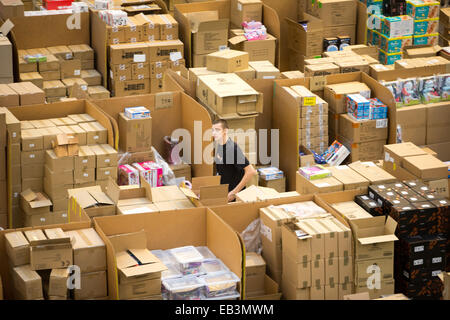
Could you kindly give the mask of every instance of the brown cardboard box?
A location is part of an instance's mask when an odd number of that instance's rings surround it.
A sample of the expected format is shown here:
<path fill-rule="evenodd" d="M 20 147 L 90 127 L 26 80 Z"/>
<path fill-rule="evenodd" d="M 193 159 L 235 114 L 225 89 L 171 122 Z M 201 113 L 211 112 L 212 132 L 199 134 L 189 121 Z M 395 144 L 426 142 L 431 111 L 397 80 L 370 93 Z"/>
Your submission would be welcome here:
<path fill-rule="evenodd" d="M 6 107 L 15 106 L 19 106 L 20 104 L 19 95 L 12 89 L 6 84 L 0 84 L 0 105 Z"/>
<path fill-rule="evenodd" d="M 184 45 L 180 40 L 169 40 L 167 41 L 157 41 L 149 42 L 148 50 L 149 54 L 148 61 L 151 62 L 163 61 L 167 61 L 174 57 L 178 55 L 179 58 L 182 58 Z M 145 62 L 143 61 L 129 61 L 132 62 Z"/>
<path fill-rule="evenodd" d="M 365 178 L 345 165 L 339 166 L 331 166 L 326 169 L 331 171 L 334 178 L 340 181 L 343 185 L 344 190 L 351 190 L 358 189 L 364 192 L 366 192 L 370 182 Z"/>
<path fill-rule="evenodd" d="M 268 181 L 263 179 L 259 179 L 258 183 L 260 186 L 274 189 L 279 192 L 281 193 L 286 191 L 286 179 L 284 176 L 282 179 L 270 180 Z"/>
<path fill-rule="evenodd" d="M 148 46 L 149 46 L 147 42 L 139 42 L 137 43 L 129 43 L 115 44 L 110 46 L 110 64 L 122 64 L 142 62 L 149 62 L 149 50 Z"/>
<path fill-rule="evenodd" d="M 399 239 L 394 235 L 397 224 L 391 217 L 385 218 L 383 215 L 378 217 L 374 217 L 363 219 L 350 220 L 349 222 L 352 227 L 353 234 L 355 239 L 355 262 L 362 260 L 372 259 L 393 257 L 394 251 L 394 241 Z"/>
<path fill-rule="evenodd" d="M 416 176 L 424 180 L 432 180 L 443 179 L 448 177 L 448 165 L 435 157 L 431 155 L 427 154 L 425 155 L 421 155 L 409 157 L 405 157 L 403 160 L 403 167 L 410 172 Z"/>
<path fill-rule="evenodd" d="M 358 93 L 368 98 L 370 97 L 370 88 L 366 84 L 359 82 L 348 82 L 344 83 L 329 85 L 325 86 L 324 93 L 324 98 L 329 104 L 330 110 L 338 114 L 347 113 L 346 102 L 345 98 L 347 94 L 351 94 Z"/>
<path fill-rule="evenodd" d="M 24 15 L 24 4 L 22 1 L 16 0 L 3 0 L 1 1 L 0 2 L 0 10 L 2 13 L 2 18 L 5 20 L 9 18 L 16 17 L 23 17 Z"/>
<path fill-rule="evenodd" d="M 50 97 L 62 97 L 66 96 L 67 92 L 66 87 L 60 80 L 55 80 L 53 81 L 44 81 L 43 84 L 43 89 L 47 98 Z"/>
<path fill-rule="evenodd" d="M 81 189 L 74 189 L 68 190 L 69 197 L 74 197 L 78 203 L 86 212 L 90 217 L 103 216 L 115 215 L 115 207 L 114 203 L 106 194 L 102 192 L 100 186 L 93 186 L 91 187 L 84 187 Z"/>
<path fill-rule="evenodd" d="M 324 26 L 323 35 L 324 33 L 324 38 L 339 37 L 348 37 L 350 38 L 350 42 L 351 44 L 355 44 L 357 39 L 356 40 L 356 35 L 357 25 L 351 24 L 347 24 L 349 25 L 332 26 L 328 26 L 328 27 Z M 376 62 L 379 63 L 379 61 Z"/>
<path fill-rule="evenodd" d="M 305 68 L 305 76 L 308 77 L 318 76 L 322 76 L 339 73 L 340 71 L 339 67 L 332 63 L 327 64 L 306 65 Z"/>
<path fill-rule="evenodd" d="M 348 61 L 342 61 L 336 60 L 335 63 L 340 69 L 340 73 L 358 72 L 359 71 L 369 73 L 369 63 L 364 61 L 352 61 L 354 62 Z"/>
<path fill-rule="evenodd" d="M 380 289 L 368 289 L 366 285 L 361 287 L 355 285 L 355 292 L 358 293 L 369 293 L 369 297 L 371 300 L 374 299 L 378 298 L 383 295 L 390 295 L 394 293 L 395 287 L 395 281 L 393 280 L 388 280 L 386 281 L 381 281 L 380 284 Z"/>
<path fill-rule="evenodd" d="M 130 63 L 126 63 L 128 64 L 118 64 L 110 65 L 110 70 L 111 78 L 120 81 L 131 80 L 132 74 L 132 68 L 129 66 L 133 65 Z"/>
<path fill-rule="evenodd" d="M 386 139 L 359 143 L 351 143 L 351 141 L 340 135 L 338 135 L 337 138 L 350 152 L 350 154 L 346 159 L 351 162 L 362 161 L 368 161 L 377 159 L 379 160 L 383 158 L 383 148 L 386 142 Z"/>
<path fill-rule="evenodd" d="M 254 295 L 259 294 L 264 294 L 264 285 L 266 269 L 266 264 L 263 258 L 258 254 L 254 252 L 248 252 L 246 255 L 246 263 L 245 270 L 246 284 L 245 283 L 246 290 L 246 294 Z"/>
<path fill-rule="evenodd" d="M 72 92 L 72 89 L 75 84 L 78 84 L 83 91 L 87 91 L 88 86 L 87 82 L 80 78 L 66 78 L 61 80 L 66 87 L 67 89 L 67 95 L 70 96 L 71 96 Z"/>
<path fill-rule="evenodd" d="M 38 67 L 39 73 L 51 71 L 60 71 L 61 66 L 60 68 L 61 63 L 60 62 L 54 55 L 50 54 L 49 54 L 45 57 L 47 58 L 45 62 L 38 62 Z"/>
<path fill-rule="evenodd" d="M 106 144 L 107 142 L 107 129 L 102 126 L 99 122 L 90 122 L 86 123 L 80 123 L 79 125 L 85 132 L 86 130 L 87 138 L 86 144 L 88 145 L 95 144 Z"/>
<path fill-rule="evenodd" d="M 39 192 L 43 191 L 43 187 L 42 178 L 22 178 L 21 184 L 23 189 L 31 189 L 37 191 L 35 192 Z"/>
<path fill-rule="evenodd" d="M 39 65 L 36 63 L 30 63 L 26 62 L 23 58 L 19 57 L 18 60 L 18 65 L 19 73 L 37 72 L 38 70 L 37 66 Z"/>
<path fill-rule="evenodd" d="M 300 167 L 311 166 L 315 164 L 315 161 L 314 156 L 311 151 L 304 146 L 302 145 L 301 144 L 299 148 L 300 152 L 304 153 L 304 155 L 302 156 L 300 156 Z"/>
<path fill-rule="evenodd" d="M 137 80 L 117 81 L 112 81 L 112 92 L 114 96 L 119 97 L 130 95 L 137 95 L 149 93 L 151 92 L 150 79 L 145 79 L 141 80 Z"/>
<path fill-rule="evenodd" d="M 110 92 L 102 86 L 88 86 L 87 92 L 91 98 L 95 100 L 98 99 L 106 99 L 110 97 Z"/>
<path fill-rule="evenodd" d="M 96 166 L 96 158 L 95 153 L 91 150 L 89 146 L 80 146 L 78 156 L 74 158 L 74 170 L 78 170 L 78 171 L 85 168 L 95 168 Z"/>
<path fill-rule="evenodd" d="M 160 27 L 160 39 L 163 40 L 174 40 L 178 39 L 178 29 L 179 31 L 178 22 L 169 14 L 159 14 L 161 15 L 156 15 L 152 17 L 156 19 Z"/>
<path fill-rule="evenodd" d="M 34 271 L 29 264 L 13 268 L 12 276 L 16 295 L 15 298 L 22 300 L 36 300 L 43 299 L 42 279 L 36 271 Z"/>
<path fill-rule="evenodd" d="M 36 86 L 42 89 L 43 87 L 43 82 L 44 80 L 42 76 L 37 72 L 32 72 L 28 73 L 21 73 L 20 76 L 20 81 L 23 82 L 30 82 L 34 84 Z"/>
<path fill-rule="evenodd" d="M 405 57 L 408 58 L 414 58 L 431 57 L 436 56 L 438 52 L 442 49 L 440 46 L 436 45 L 432 46 L 419 48 L 406 48 L 405 51 Z"/>
<path fill-rule="evenodd" d="M 46 166 L 52 174 L 55 173 L 61 173 L 69 171 L 72 171 L 74 168 L 74 158 L 76 157 L 70 156 L 57 157 L 54 151 L 52 150 L 46 150 L 45 153 L 45 164 Z"/>
<path fill-rule="evenodd" d="M 250 61 L 248 65 L 256 71 L 256 79 L 275 79 L 280 78 L 280 72 L 271 62 L 266 60 L 267 61 Z"/>
<path fill-rule="evenodd" d="M 258 21 L 262 21 L 262 2 L 259 0 L 232 0 L 230 4 L 231 8 L 230 14 L 231 22 L 234 25 L 240 27 L 243 22 Z"/>
<path fill-rule="evenodd" d="M 118 175 L 116 167 L 107 167 L 103 168 L 97 168 L 96 171 L 96 180 L 106 180 L 110 177 L 114 179 L 115 180 L 117 180 L 117 175 Z"/>
<path fill-rule="evenodd" d="M 117 152 L 115 149 L 110 146 L 106 144 L 102 145 L 96 145 L 90 146 L 91 151 L 96 155 L 96 167 L 98 168 L 109 167 L 113 167 L 117 166 L 118 157 Z"/>
<path fill-rule="evenodd" d="M 282 277 L 288 280 L 284 280 L 294 285 L 299 289 L 307 288 L 311 286 L 311 261 L 305 261 L 297 263 L 290 258 L 291 257 L 283 254 L 283 273 Z"/>
<path fill-rule="evenodd" d="M 82 273 L 86 273 L 106 270 L 106 248 L 104 243 L 93 227 L 88 229 L 83 229 L 66 232 L 74 241 L 73 245 L 74 263 L 75 265 L 79 266 Z"/>
<path fill-rule="evenodd" d="M 417 105 L 415 106 L 409 106 L 406 108 L 401 108 L 397 110 L 397 126 L 400 126 L 402 141 L 407 142 L 411 142 L 417 145 L 426 145 L 427 121 L 426 114 L 427 110 L 426 106 L 422 105 Z"/>
<path fill-rule="evenodd" d="M 279 290 L 279 285 L 267 275 L 265 275 L 264 280 L 264 293 L 261 295 L 253 295 L 251 292 L 250 294 L 246 293 L 246 299 L 249 300 L 280 300 L 282 294 Z"/>
<path fill-rule="evenodd" d="M 120 113 L 118 123 L 120 135 L 119 144 L 119 148 L 124 151 L 129 152 L 138 152 L 148 150 L 152 147 L 152 118 L 142 119 L 129 119 L 123 114 L 125 113 Z"/>
<path fill-rule="evenodd" d="M 384 148 L 384 157 L 383 168 L 389 172 L 394 172 L 397 167 L 404 167 L 403 162 L 404 163 L 403 159 L 406 157 L 421 155 L 426 155 L 427 153 L 423 150 L 410 142 L 405 142 L 405 143 L 385 145 Z"/>
<path fill-rule="evenodd" d="M 75 124 L 76 125 L 64 126 L 59 126 L 58 128 L 62 133 L 67 135 L 73 137 L 78 140 L 78 145 L 86 145 L 87 141 L 87 133 L 80 126 Z"/>
<path fill-rule="evenodd" d="M 22 265 L 29 264 L 30 260 L 30 248 L 29 243 L 21 231 L 14 231 L 16 232 L 5 233 L 5 240 L 6 240 L 5 244 L 8 257 L 13 266 L 18 266 Z"/>
<path fill-rule="evenodd" d="M 69 273 L 68 269 L 52 269 L 50 274 L 48 287 L 47 296 L 59 297 L 67 299 L 68 293 L 67 282 L 69 277 Z"/>
<path fill-rule="evenodd" d="M 131 74 L 131 78 L 134 80 L 140 80 L 146 78 L 150 78 L 150 68 L 149 63 L 132 63 L 131 66 L 131 70 L 132 70 Z"/>
<path fill-rule="evenodd" d="M 97 271 L 99 272 L 85 273 L 81 273 L 81 285 L 80 289 L 74 289 L 74 300 L 83 300 L 91 298 L 96 298 L 103 297 L 107 296 L 107 278 L 106 271 Z"/>
<path fill-rule="evenodd" d="M 76 184 L 81 184 L 90 182 L 94 182 L 96 179 L 96 170 L 93 168 L 86 168 L 79 170 L 75 170 L 73 173 L 73 183 Z"/>
<path fill-rule="evenodd" d="M 297 176 L 296 185 L 297 185 L 296 189 L 298 193 L 302 194 L 323 193 L 334 192 L 343 190 L 343 184 L 337 180 L 332 177 L 328 177 L 323 179 L 315 180 L 309 180 L 304 177 L 298 173 L 295 175 Z"/>
<path fill-rule="evenodd" d="M 218 114 L 222 116 L 225 115 L 238 115 L 248 114 L 248 115 L 262 112 L 262 94 L 256 91 L 238 76 L 232 73 L 225 73 L 227 74 L 211 75 L 204 76 L 199 78 L 197 89 L 197 97 L 200 101 L 208 106 Z"/>
<path fill-rule="evenodd" d="M 80 76 L 81 74 L 81 78 L 89 85 L 87 86 L 100 86 L 102 83 L 101 79 L 102 81 L 101 74 L 96 70 L 82 70 Z"/>
<path fill-rule="evenodd" d="M 72 53 L 73 57 L 73 59 L 86 60 L 93 60 L 94 58 L 94 51 L 89 45 L 85 44 L 82 44 L 78 45 L 69 45 L 68 47 Z"/>
<path fill-rule="evenodd" d="M 43 149 L 46 150 L 52 149 L 52 141 L 56 140 L 56 136 L 63 133 L 62 132 L 58 127 L 47 127 L 49 128 L 45 128 L 37 129 L 43 137 Z"/>
<path fill-rule="evenodd" d="M 220 72 L 208 70 L 206 67 L 199 67 L 197 68 L 189 68 L 189 70 L 188 79 L 193 81 L 196 82 L 199 76 L 208 75 L 215 75 L 220 74 Z"/>
<path fill-rule="evenodd" d="M 52 204 L 50 200 L 43 194 L 39 192 L 36 193 L 29 189 L 27 189 L 21 193 L 20 204 L 21 208 L 25 214 L 31 215 L 36 214 L 42 214 L 50 212 L 50 207 Z"/>
<path fill-rule="evenodd" d="M 219 19 L 218 10 L 213 11 L 206 11 L 185 13 L 185 15 L 191 24 L 192 40 L 192 53 L 196 55 L 202 55 L 217 51 L 227 46 L 228 31 L 229 19 Z"/>
<path fill-rule="evenodd" d="M 20 122 L 8 109 L 4 107 L 0 107 L 0 112 L 5 113 L 5 117 L 7 130 L 7 134 L 8 142 L 15 145 L 11 147 L 11 158 L 15 158 L 14 160 L 20 156 L 20 152 L 21 131 L 21 127 Z M 17 144 L 19 145 L 17 149 Z M 19 162 L 14 162 L 17 163 Z"/>
<path fill-rule="evenodd" d="M 234 73 L 243 79 L 243 80 L 247 81 L 256 79 L 256 72 L 253 68 L 249 67 L 250 68 L 243 70 L 237 71 Z"/>
<path fill-rule="evenodd" d="M 192 55 L 193 63 L 193 67 L 198 68 L 202 67 L 206 67 L 207 63 L 206 65 L 207 56 L 208 54 L 194 54 Z"/>
<path fill-rule="evenodd" d="M 373 162 L 364 162 L 358 161 L 348 165 L 350 168 L 358 173 L 368 180 L 369 180 L 371 184 L 384 183 L 388 183 L 395 182 L 396 178 L 384 170 L 375 165 Z"/>
<path fill-rule="evenodd" d="M 394 261 L 392 256 L 387 258 L 382 258 L 372 259 L 360 261 L 355 262 L 355 285 L 362 287 L 367 285 L 368 279 L 372 274 L 367 272 L 368 268 L 373 265 L 377 265 L 380 269 L 380 281 L 388 281 L 394 279 Z"/>
<path fill-rule="evenodd" d="M 84 70 L 90 70 L 94 69 L 95 66 L 94 61 L 95 60 L 81 60 L 81 69 Z"/>
<path fill-rule="evenodd" d="M 81 60 L 75 59 L 71 59 L 73 60 L 64 60 L 60 61 L 60 65 L 61 79 L 80 78 L 81 76 Z"/>
<path fill-rule="evenodd" d="M 268 34 L 266 40 L 260 40 L 248 41 L 243 34 L 243 30 L 238 29 L 236 30 L 231 30 L 231 33 L 235 35 L 229 39 L 228 42 L 230 44 L 230 48 L 234 50 L 244 51 L 249 54 L 249 61 L 268 61 L 273 64 L 275 63 L 276 38 Z"/>
<path fill-rule="evenodd" d="M 71 170 L 63 170 L 59 169 L 59 171 L 52 171 L 46 164 L 44 170 L 44 176 L 46 180 L 48 180 L 49 183 L 54 186 L 60 186 L 66 184 L 73 184 L 74 182 L 74 172 Z M 70 160 L 73 161 L 73 159 Z"/>
<path fill-rule="evenodd" d="M 44 151 L 42 150 L 38 150 L 40 151 L 26 151 L 21 153 L 21 164 L 23 165 L 21 166 L 31 164 L 29 165 L 39 164 L 43 164 L 44 162 Z"/>
<path fill-rule="evenodd" d="M 30 82 L 22 82 L 9 84 L 7 85 L 16 92 L 20 97 L 20 105 L 24 105 L 39 104 L 45 103 L 45 95 L 44 91 L 32 83 Z"/>
<path fill-rule="evenodd" d="M 319 18 L 323 20 L 325 26 L 335 26 L 352 24 L 355 25 L 356 23 L 356 6 L 354 0 L 322 0 L 320 6 L 308 7 L 310 13 L 315 15 Z"/>
<path fill-rule="evenodd" d="M 207 55 L 206 60 L 206 66 L 208 70 L 229 73 L 249 68 L 249 55 L 247 52 L 232 50 L 222 50 Z"/>
<path fill-rule="evenodd" d="M 70 49 L 66 46 L 55 46 L 53 47 L 48 47 L 47 50 L 52 54 L 62 61 L 63 60 L 69 60 L 73 59 L 73 55 Z"/>
<path fill-rule="evenodd" d="M 426 106 L 427 112 L 427 133 L 426 144 L 434 144 L 449 141 L 446 137 L 447 132 L 449 132 L 450 128 L 450 113 L 448 105 L 448 102 L 442 102 L 440 103 L 431 104 Z"/>
<path fill-rule="evenodd" d="M 304 74 L 302 72 L 298 71 L 284 71 L 286 72 L 281 72 L 281 78 L 284 79 L 295 79 L 304 78 Z"/>
<path fill-rule="evenodd" d="M 27 151 L 42 150 L 43 148 L 43 137 L 39 130 L 37 129 L 31 129 L 27 130 L 22 130 L 21 137 L 22 151 Z"/>
<path fill-rule="evenodd" d="M 25 235 L 28 239 L 30 243 L 30 262 L 32 270 L 41 270 L 66 267 L 73 264 L 72 250 L 72 246 L 70 238 L 62 232 L 61 237 L 54 239 L 50 239 L 43 234 L 42 230 L 38 229 L 36 230 L 25 231 Z"/>

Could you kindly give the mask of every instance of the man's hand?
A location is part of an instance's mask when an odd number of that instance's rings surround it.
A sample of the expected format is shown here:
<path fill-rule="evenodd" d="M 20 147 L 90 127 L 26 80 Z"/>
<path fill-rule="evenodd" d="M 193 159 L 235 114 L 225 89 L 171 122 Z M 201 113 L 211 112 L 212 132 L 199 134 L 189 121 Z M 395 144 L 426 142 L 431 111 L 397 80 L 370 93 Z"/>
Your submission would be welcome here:
<path fill-rule="evenodd" d="M 228 194 L 228 202 L 231 202 L 236 199 L 236 195 L 235 195 L 234 191 L 230 191 Z"/>

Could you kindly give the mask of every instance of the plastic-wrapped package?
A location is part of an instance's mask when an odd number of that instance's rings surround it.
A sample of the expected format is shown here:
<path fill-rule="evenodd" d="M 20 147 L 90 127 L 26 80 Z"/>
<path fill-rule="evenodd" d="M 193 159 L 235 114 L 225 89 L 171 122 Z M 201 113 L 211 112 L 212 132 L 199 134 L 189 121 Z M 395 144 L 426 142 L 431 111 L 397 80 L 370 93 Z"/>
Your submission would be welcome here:
<path fill-rule="evenodd" d="M 393 95 L 396 103 L 396 106 L 399 107 L 403 105 L 401 91 L 401 89 L 398 81 L 390 81 L 388 82 L 384 81 L 379 82 L 386 87 Z"/>
<path fill-rule="evenodd" d="M 211 274 L 221 272 L 229 271 L 228 267 L 226 267 L 220 259 L 205 259 L 202 263 L 202 268 L 206 274 Z"/>
<path fill-rule="evenodd" d="M 441 100 L 444 101 L 450 100 L 450 74 L 439 75 L 439 89 L 441 97 Z"/>
<path fill-rule="evenodd" d="M 441 101 L 441 96 L 439 92 L 439 86 L 437 78 L 435 76 L 432 76 L 428 77 L 420 78 L 419 85 L 419 90 L 421 99 L 423 104 L 433 103 Z"/>
<path fill-rule="evenodd" d="M 301 202 L 295 203 L 276 206 L 278 208 L 282 209 L 288 213 L 289 213 L 300 219 L 316 218 L 323 217 L 329 215 L 324 209 L 320 207 L 312 201 L 307 201 L 305 202 Z"/>
<path fill-rule="evenodd" d="M 157 257 L 163 264 L 168 265 L 175 264 L 178 262 L 168 250 L 152 250 L 151 253 Z"/>
<path fill-rule="evenodd" d="M 204 294 L 206 298 L 211 298 L 229 296 L 237 293 L 237 284 L 241 281 L 234 273 L 230 272 L 222 272 L 220 273 L 210 274 L 203 276 L 199 277 L 200 282 L 204 285 Z"/>
<path fill-rule="evenodd" d="M 422 103 L 418 92 L 417 79 L 413 78 L 408 78 L 410 79 L 399 80 L 399 82 L 401 89 L 401 93 L 403 105 L 406 106 L 418 104 Z"/>
<path fill-rule="evenodd" d="M 259 218 L 257 218 L 249 224 L 245 230 L 240 234 L 243 239 L 245 247 L 246 250 L 252 252 L 256 252 L 260 254 L 262 250 L 262 244 L 260 234 L 261 222 Z"/>
<path fill-rule="evenodd" d="M 202 262 L 204 258 L 196 248 L 192 246 L 184 246 L 186 247 L 181 247 L 168 250 L 171 255 L 175 258 L 177 265 L 180 271 L 184 275 L 196 275 L 204 273 L 202 269 Z"/>
<path fill-rule="evenodd" d="M 195 276 L 189 275 L 191 276 L 185 276 L 180 278 L 176 278 L 165 280 L 162 283 L 166 291 L 165 297 L 169 300 L 198 300 L 202 299 L 203 295 L 204 288 L 204 284 Z"/>
<path fill-rule="evenodd" d="M 162 167 L 163 171 L 163 185 L 167 186 L 170 185 L 177 185 L 175 176 L 173 172 L 170 168 L 169 165 L 163 158 L 156 150 L 153 146 L 152 150 L 155 156 L 155 163 L 161 167 Z"/>
<path fill-rule="evenodd" d="M 216 257 L 212 252 L 207 246 L 198 246 L 200 247 L 195 247 L 200 253 L 203 257 L 205 259 L 215 259 Z"/>

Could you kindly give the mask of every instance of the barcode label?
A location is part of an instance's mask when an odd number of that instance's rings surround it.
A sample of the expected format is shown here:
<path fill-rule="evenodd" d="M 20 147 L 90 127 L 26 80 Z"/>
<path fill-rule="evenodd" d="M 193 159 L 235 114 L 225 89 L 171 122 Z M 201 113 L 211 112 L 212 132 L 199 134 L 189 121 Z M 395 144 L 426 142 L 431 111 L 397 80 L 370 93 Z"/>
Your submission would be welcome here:
<path fill-rule="evenodd" d="M 83 175 L 84 177 L 88 177 L 90 175 L 88 173 L 84 173 Z"/>
<path fill-rule="evenodd" d="M 93 140 L 98 140 L 99 138 L 99 136 L 97 135 L 93 137 L 95 139 Z"/>
<path fill-rule="evenodd" d="M 432 263 L 441 263 L 442 261 L 442 257 L 434 257 L 436 258 L 432 258 Z"/>
<path fill-rule="evenodd" d="M 32 154 L 29 156 L 31 159 L 35 158 L 35 156 L 36 155 Z"/>
<path fill-rule="evenodd" d="M 419 260 L 414 260 L 413 263 L 414 266 L 423 265 L 423 259 L 417 259 Z"/>
<path fill-rule="evenodd" d="M 424 246 L 418 246 L 414 248 L 414 252 L 420 252 L 424 251 Z"/>
<path fill-rule="evenodd" d="M 386 128 L 387 126 L 388 119 L 380 119 L 376 120 L 376 126 L 377 130 L 379 128 Z"/>
<path fill-rule="evenodd" d="M 82 163 L 87 163 L 88 161 L 89 160 L 86 159 L 82 160 Z"/>
<path fill-rule="evenodd" d="M 34 148 L 35 146 L 35 144 L 29 144 L 30 149 L 31 148 Z"/>
<path fill-rule="evenodd" d="M 81 71 L 79 70 L 74 70 L 74 75 L 80 75 Z"/>

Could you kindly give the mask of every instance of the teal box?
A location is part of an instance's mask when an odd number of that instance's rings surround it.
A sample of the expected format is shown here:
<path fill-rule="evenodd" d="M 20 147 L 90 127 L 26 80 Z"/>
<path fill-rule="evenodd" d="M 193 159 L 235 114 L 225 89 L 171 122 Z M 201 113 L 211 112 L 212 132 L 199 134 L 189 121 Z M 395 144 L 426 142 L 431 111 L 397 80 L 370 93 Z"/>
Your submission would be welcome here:
<path fill-rule="evenodd" d="M 414 35 L 422 35 L 429 34 L 438 33 L 439 25 L 439 19 L 437 18 L 432 18 L 434 19 L 419 20 L 415 20 L 414 23 Z"/>
<path fill-rule="evenodd" d="M 395 61 L 402 59 L 402 52 L 396 53 L 387 53 L 380 49 L 379 52 L 379 59 L 381 63 L 386 65 L 390 65 L 395 63 Z"/>
<path fill-rule="evenodd" d="M 373 31 L 372 38 L 372 45 L 379 46 L 380 46 L 381 40 L 381 36 L 379 32 L 375 31 Z"/>
<path fill-rule="evenodd" d="M 390 39 L 386 37 L 382 34 L 381 37 L 380 48 L 387 53 L 398 53 L 402 51 L 402 38 L 396 38 Z"/>
<path fill-rule="evenodd" d="M 367 24 L 367 28 L 370 29 L 377 31 L 381 31 L 382 27 L 382 21 L 386 17 L 380 14 L 373 14 L 369 13 L 368 16 Z"/>
<path fill-rule="evenodd" d="M 419 20 L 439 17 L 440 2 L 425 2 L 422 0 L 408 0 L 406 10 L 407 15 L 412 16 L 415 20 Z"/>
<path fill-rule="evenodd" d="M 438 43 L 439 38 L 439 34 L 437 33 L 433 34 L 428 34 L 424 35 L 416 36 L 413 37 L 413 44 L 416 45 L 437 45 Z"/>
<path fill-rule="evenodd" d="M 367 29 L 366 43 L 368 44 L 372 44 L 373 35 L 373 31 L 371 29 Z"/>

